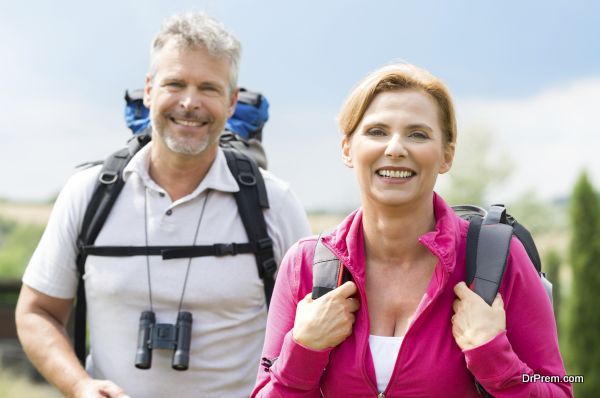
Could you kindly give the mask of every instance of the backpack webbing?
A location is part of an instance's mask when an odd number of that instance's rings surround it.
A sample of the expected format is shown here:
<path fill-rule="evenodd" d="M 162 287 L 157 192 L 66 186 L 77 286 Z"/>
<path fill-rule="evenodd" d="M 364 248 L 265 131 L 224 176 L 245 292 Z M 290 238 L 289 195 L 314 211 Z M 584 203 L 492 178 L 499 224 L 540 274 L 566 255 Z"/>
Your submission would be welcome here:
<path fill-rule="evenodd" d="M 267 306 L 269 307 L 274 285 L 274 276 L 278 266 L 274 260 L 273 243 L 267 232 L 266 222 L 262 211 L 257 213 L 256 209 L 265 209 L 269 207 L 266 189 L 262 176 L 255 162 L 248 157 L 237 151 L 224 149 L 227 162 L 232 173 L 236 178 L 240 191 L 234 195 L 237 203 L 239 213 L 247 233 L 250 242 L 256 242 L 257 248 L 255 255 L 259 276 L 263 281 Z"/>
<path fill-rule="evenodd" d="M 124 185 L 124 181 L 122 177 L 122 171 L 137 151 L 150 141 L 151 135 L 140 135 L 131 139 L 128 146 L 112 154 L 105 162 L 100 172 L 98 180 L 91 199 L 86 210 L 77 244 L 79 251 L 76 259 L 76 263 L 79 276 L 78 281 L 74 328 L 74 350 L 81 363 L 85 365 L 86 349 L 86 315 L 87 309 L 83 277 L 85 270 L 85 263 L 88 255 L 82 250 L 84 246 L 93 244 L 101 229 Z"/>
<path fill-rule="evenodd" d="M 223 148 L 228 165 L 240 188 L 234 195 L 243 224 L 249 239 L 249 243 L 221 243 L 203 246 L 156 246 L 144 247 L 94 246 L 95 241 L 124 185 L 121 172 L 138 150 L 151 140 L 149 135 L 138 135 L 131 140 L 128 147 L 113 153 L 104 163 L 99 175 L 99 180 L 86 210 L 77 244 L 79 251 L 76 262 L 79 275 L 75 313 L 74 348 L 79 361 L 84 365 L 86 356 L 86 308 L 85 287 L 83 279 L 87 255 L 111 256 L 160 255 L 165 259 L 184 258 L 191 257 L 232 255 L 244 253 L 255 253 L 259 276 L 263 279 L 266 301 L 268 306 L 272 295 L 276 266 L 272 246 L 272 241 L 268 235 L 263 212 L 269 205 L 263 178 L 258 168 L 250 158 L 234 150 Z"/>

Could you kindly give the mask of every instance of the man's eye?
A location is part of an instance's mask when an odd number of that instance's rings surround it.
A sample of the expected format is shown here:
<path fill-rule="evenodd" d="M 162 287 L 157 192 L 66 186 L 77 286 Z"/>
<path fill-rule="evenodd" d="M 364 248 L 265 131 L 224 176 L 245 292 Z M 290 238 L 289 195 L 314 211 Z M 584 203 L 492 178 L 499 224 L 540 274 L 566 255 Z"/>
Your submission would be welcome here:
<path fill-rule="evenodd" d="M 200 87 L 201 91 L 210 96 L 216 96 L 220 95 L 222 91 L 219 87 L 212 85 L 205 85 Z"/>
<path fill-rule="evenodd" d="M 366 135 L 373 136 L 382 136 L 386 135 L 386 133 L 383 129 L 379 128 L 371 128 L 366 131 Z"/>
<path fill-rule="evenodd" d="M 179 82 L 169 82 L 165 83 L 165 86 L 171 88 L 181 88 L 183 87 L 183 83 Z"/>

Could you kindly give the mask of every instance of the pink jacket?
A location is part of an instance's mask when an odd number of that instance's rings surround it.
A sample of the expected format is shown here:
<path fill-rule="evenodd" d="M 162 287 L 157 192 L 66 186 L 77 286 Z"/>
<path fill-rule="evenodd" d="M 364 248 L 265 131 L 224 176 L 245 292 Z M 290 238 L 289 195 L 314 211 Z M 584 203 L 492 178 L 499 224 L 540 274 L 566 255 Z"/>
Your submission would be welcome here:
<path fill-rule="evenodd" d="M 435 194 L 434 203 L 436 229 L 425 234 L 419 239 L 439 260 L 429 285 L 403 341 L 390 382 L 382 394 L 377 390 L 374 367 L 368 343 L 369 331 L 368 305 L 365 292 L 365 259 L 361 209 L 352 213 L 330 234 L 324 237 L 324 242 L 348 268 L 358 287 L 361 302 L 352 335 L 334 349 L 319 351 L 308 349 L 295 342 L 291 334 L 298 302 L 312 290 L 312 261 L 316 237 L 303 239 L 290 249 L 281 264 L 269 312 L 263 357 L 273 362 L 271 367 L 260 365 L 253 397 L 320 397 L 320 390 L 324 397 L 478 397 L 473 376 L 495 397 L 556 397 L 572 396 L 571 384 L 565 383 L 522 382 L 522 374 L 564 375 L 565 371 L 558 347 L 556 327 L 551 304 L 521 243 L 516 238 L 512 241 L 506 270 L 500 289 L 505 305 L 508 329 L 486 344 L 463 352 L 456 344 L 451 331 L 452 302 L 456 298 L 452 288 L 465 278 L 465 259 L 467 223 L 456 216 L 440 197 Z"/>

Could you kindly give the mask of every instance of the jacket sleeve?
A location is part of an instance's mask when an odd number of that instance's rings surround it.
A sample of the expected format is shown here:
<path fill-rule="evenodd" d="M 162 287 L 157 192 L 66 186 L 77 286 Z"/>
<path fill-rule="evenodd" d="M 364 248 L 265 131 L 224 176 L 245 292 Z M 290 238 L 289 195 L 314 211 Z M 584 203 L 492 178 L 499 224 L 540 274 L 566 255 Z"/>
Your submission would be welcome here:
<path fill-rule="evenodd" d="M 329 359 L 329 350 L 318 351 L 307 348 L 295 342 L 292 336 L 292 331 L 298 301 L 308 294 L 300 292 L 308 290 L 299 288 L 300 272 L 303 267 L 312 267 L 312 263 L 305 263 L 309 256 L 303 256 L 299 244 L 295 244 L 286 254 L 280 266 L 269 310 L 265 340 L 255 387 L 250 397 L 320 398 L 320 379 Z M 305 275 L 304 280 L 313 278 Z"/>
<path fill-rule="evenodd" d="M 571 384 L 562 381 L 565 371 L 558 344 L 556 325 L 551 303 L 535 270 L 520 241 L 513 237 L 507 266 L 500 290 L 505 305 L 507 330 L 487 343 L 475 348 L 464 351 L 467 367 L 486 390 L 495 397 L 573 397 Z M 541 380 L 540 376 L 553 376 L 551 380 Z"/>

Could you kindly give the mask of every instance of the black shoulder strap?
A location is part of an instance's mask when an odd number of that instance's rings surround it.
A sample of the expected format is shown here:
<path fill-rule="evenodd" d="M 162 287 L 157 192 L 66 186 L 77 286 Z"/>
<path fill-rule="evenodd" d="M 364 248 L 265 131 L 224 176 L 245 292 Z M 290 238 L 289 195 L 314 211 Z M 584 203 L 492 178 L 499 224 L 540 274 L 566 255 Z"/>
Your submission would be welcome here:
<path fill-rule="evenodd" d="M 515 220 L 512 225 L 514 235 L 520 240 L 524 247 L 528 255 L 536 269 L 538 273 L 542 273 L 541 264 L 541 259 L 531 234 L 528 230 Z"/>
<path fill-rule="evenodd" d="M 134 155 L 146 144 L 150 141 L 150 135 L 142 134 L 136 136 L 129 142 L 128 146 L 114 153 L 107 158 L 99 174 L 98 181 L 86 210 L 77 244 L 79 251 L 76 261 L 79 277 L 75 315 L 74 346 L 76 354 L 81 363 L 85 364 L 86 350 L 86 307 L 85 290 L 83 278 L 87 254 L 82 248 L 86 246 L 93 245 L 124 185 L 122 174 L 124 168 Z"/>
<path fill-rule="evenodd" d="M 238 151 L 229 149 L 223 148 L 229 167 L 239 186 L 240 190 L 234 194 L 239 212 L 250 242 L 256 242 L 258 249 L 255 254 L 258 272 L 263 281 L 267 307 L 269 306 L 274 286 L 274 277 L 277 267 L 274 257 L 272 240 L 268 234 L 263 210 L 269 207 L 268 199 L 264 180 L 255 162 L 247 156 Z"/>
<path fill-rule="evenodd" d="M 490 305 L 493 301 L 498 291 L 506 266 L 513 229 L 507 222 L 505 208 L 500 206 L 491 206 L 480 226 L 470 225 L 467 241 L 467 284 Z M 473 219 L 470 224 L 478 222 Z"/>

